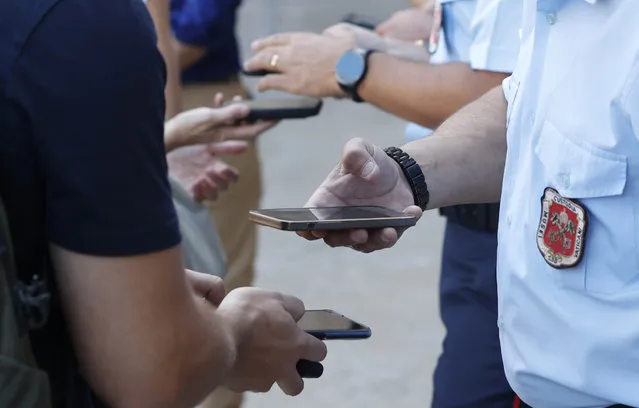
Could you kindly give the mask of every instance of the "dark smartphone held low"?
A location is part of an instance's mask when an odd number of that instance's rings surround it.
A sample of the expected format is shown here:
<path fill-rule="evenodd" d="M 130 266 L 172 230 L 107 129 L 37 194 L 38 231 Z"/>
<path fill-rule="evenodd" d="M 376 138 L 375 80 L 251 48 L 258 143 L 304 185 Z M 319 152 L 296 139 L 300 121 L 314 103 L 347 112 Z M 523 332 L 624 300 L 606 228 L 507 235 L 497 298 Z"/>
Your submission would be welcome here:
<path fill-rule="evenodd" d="M 342 22 L 348 23 L 370 30 L 374 31 L 378 25 L 382 23 L 381 19 L 376 18 L 355 13 L 348 13 L 342 20 Z"/>
<path fill-rule="evenodd" d="M 322 100 L 314 98 L 294 97 L 281 97 L 277 98 L 262 98 L 254 100 L 242 101 L 236 102 L 231 100 L 225 104 L 238 103 L 242 103 L 247 105 L 250 110 L 248 116 L 244 119 L 248 122 L 281 120 L 288 119 L 301 119 L 315 116 L 319 114 L 323 105 Z"/>

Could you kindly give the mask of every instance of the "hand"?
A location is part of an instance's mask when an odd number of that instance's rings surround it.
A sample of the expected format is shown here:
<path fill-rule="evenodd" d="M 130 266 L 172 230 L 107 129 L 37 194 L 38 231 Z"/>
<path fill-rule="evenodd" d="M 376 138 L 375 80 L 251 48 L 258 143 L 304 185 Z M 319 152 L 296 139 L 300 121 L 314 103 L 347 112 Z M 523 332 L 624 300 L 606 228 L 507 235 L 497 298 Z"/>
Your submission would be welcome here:
<path fill-rule="evenodd" d="M 280 387 L 287 395 L 297 395 L 303 390 L 304 384 L 296 368 L 298 361 L 302 359 L 318 362 L 325 359 L 327 351 L 324 343 L 301 330 L 296 323 L 303 315 L 305 310 L 303 302 L 295 297 L 253 288 L 240 288 L 232 291 L 225 297 L 218 309 L 219 315 L 228 323 L 239 342 L 236 361 L 226 386 L 235 391 L 268 392 L 276 381 Z"/>
<path fill-rule="evenodd" d="M 323 35 L 340 38 L 346 38 L 355 47 L 380 51 L 385 53 L 387 46 L 385 40 L 379 35 L 373 31 L 348 23 L 339 23 L 324 30 Z"/>
<path fill-rule="evenodd" d="M 223 281 L 220 277 L 208 274 L 196 272 L 188 269 L 185 270 L 188 280 L 197 296 L 217 307 L 219 306 L 226 295 L 226 289 Z"/>
<path fill-rule="evenodd" d="M 357 46 L 355 37 L 351 35 L 324 35 L 309 33 L 284 33 L 270 36 L 254 42 L 252 48 L 255 54 L 245 63 L 245 70 L 249 71 L 266 70 L 274 71 L 274 73 L 266 76 L 259 81 L 257 87 L 259 91 L 276 90 L 313 97 L 340 97 L 344 96 L 335 78 L 335 67 L 339 59 L 344 52 Z M 273 67 L 271 63 L 276 54 L 277 64 Z"/>
<path fill-rule="evenodd" d="M 305 207 L 364 205 L 378 205 L 421 217 L 422 213 L 421 209 L 415 205 L 411 189 L 398 164 L 381 149 L 361 139 L 353 139 L 346 144 L 342 159 L 307 202 Z M 392 247 L 403 233 L 403 229 L 385 228 L 376 230 L 323 231 L 301 232 L 297 234 L 310 240 L 323 238 L 330 247 L 345 246 L 366 253 L 381 249 Z"/>
<path fill-rule="evenodd" d="M 216 94 L 213 107 L 202 107 L 182 112 L 165 123 L 165 142 L 167 146 L 167 152 L 180 147 L 198 144 L 204 144 L 229 140 L 245 140 L 252 141 L 259 135 L 274 126 L 276 122 L 260 122 L 253 124 L 242 124 L 241 120 L 249 114 L 249 108 L 245 104 L 236 103 L 221 107 L 224 98 L 222 94 Z M 235 102 L 241 102 L 241 98 L 235 98 Z"/>
<path fill-rule="evenodd" d="M 216 156 L 223 154 L 240 154 L 248 148 L 249 144 L 244 141 L 228 141 L 204 145 L 200 145 L 179 149 L 167 155 L 167 161 L 170 172 L 191 194 L 195 201 L 216 200 L 220 192 L 227 190 L 230 184 L 238 180 L 239 174 L 237 170 Z"/>
<path fill-rule="evenodd" d="M 400 40 L 412 42 L 420 40 L 426 40 L 430 37 L 433 20 L 433 16 L 432 9 L 428 8 L 412 8 L 395 12 L 389 19 L 382 23 L 376 28 L 376 32 L 381 36 L 393 38 Z"/>

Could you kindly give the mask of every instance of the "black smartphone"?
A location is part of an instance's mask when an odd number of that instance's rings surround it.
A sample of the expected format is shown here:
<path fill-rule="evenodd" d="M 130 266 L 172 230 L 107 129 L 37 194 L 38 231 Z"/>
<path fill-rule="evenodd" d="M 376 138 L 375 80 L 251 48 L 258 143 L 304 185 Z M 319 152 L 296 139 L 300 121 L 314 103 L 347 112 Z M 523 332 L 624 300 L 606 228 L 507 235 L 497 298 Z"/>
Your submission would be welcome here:
<path fill-rule="evenodd" d="M 414 226 L 417 221 L 417 217 L 387 208 L 376 206 L 347 206 L 341 207 L 289 208 L 253 210 L 249 212 L 249 220 L 258 224 L 282 230 L 293 231 L 362 229 L 372 229 L 389 227 L 400 228 Z"/>
<path fill-rule="evenodd" d="M 258 77 L 265 76 L 271 74 L 275 74 L 278 72 L 276 71 L 272 71 L 264 69 L 263 70 L 247 71 L 242 68 L 241 73 L 245 76 L 254 77 Z"/>
<path fill-rule="evenodd" d="M 321 340 L 349 340 L 366 339 L 371 336 L 371 329 L 366 326 L 344 316 L 332 310 L 326 309 L 321 310 L 307 310 L 304 315 L 298 322 L 298 327 L 310 334 Z"/>
<path fill-rule="evenodd" d="M 383 20 L 376 18 L 355 13 L 349 13 L 342 19 L 342 23 L 343 22 L 355 25 L 370 30 L 375 30 L 377 26 L 383 22 Z"/>
<path fill-rule="evenodd" d="M 321 99 L 309 98 L 297 98 L 286 97 L 282 98 L 264 98 L 253 100 L 237 102 L 230 102 L 226 103 L 242 103 L 248 105 L 251 110 L 245 120 L 249 122 L 254 122 L 260 120 L 269 120 L 300 119 L 315 116 L 319 114 L 323 104 Z"/>

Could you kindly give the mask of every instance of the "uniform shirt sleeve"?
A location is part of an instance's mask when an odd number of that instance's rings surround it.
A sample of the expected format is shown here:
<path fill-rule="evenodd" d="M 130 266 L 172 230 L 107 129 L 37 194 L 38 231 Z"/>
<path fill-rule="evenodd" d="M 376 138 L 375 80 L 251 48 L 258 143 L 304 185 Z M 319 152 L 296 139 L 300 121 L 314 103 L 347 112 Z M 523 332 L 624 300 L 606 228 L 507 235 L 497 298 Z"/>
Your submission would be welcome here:
<path fill-rule="evenodd" d="M 218 42 L 228 40 L 227 33 L 235 31 L 235 13 L 242 0 L 171 0 L 171 22 L 175 37 L 180 41 L 186 44 L 214 49 L 218 46 Z"/>
<path fill-rule="evenodd" d="M 58 245 L 77 252 L 105 256 L 122 256 L 147 253 L 170 248 L 180 242 L 179 227 L 168 182 L 163 136 L 165 67 L 157 48 L 151 19 L 142 1 L 80 0 L 64 0 L 59 3 L 41 23 L 25 46 L 15 67 L 10 90 L 30 119 L 33 146 L 46 188 L 46 218 L 49 240 Z"/>
<path fill-rule="evenodd" d="M 519 30 L 520 32 L 523 7 L 520 0 L 477 0 L 476 8 L 472 24 L 472 42 L 470 48 L 470 64 L 473 69 L 507 73 L 513 72 L 518 57 L 520 42 Z"/>

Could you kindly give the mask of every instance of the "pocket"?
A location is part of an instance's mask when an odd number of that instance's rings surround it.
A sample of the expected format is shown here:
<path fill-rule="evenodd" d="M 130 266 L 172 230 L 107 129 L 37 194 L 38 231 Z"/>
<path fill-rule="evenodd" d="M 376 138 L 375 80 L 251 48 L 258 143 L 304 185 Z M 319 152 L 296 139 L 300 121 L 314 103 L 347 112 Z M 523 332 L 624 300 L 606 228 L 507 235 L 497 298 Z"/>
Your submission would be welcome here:
<path fill-rule="evenodd" d="M 611 152 L 585 142 L 576 136 L 570 137 L 562 133 L 552 123 L 545 121 L 540 136 L 535 146 L 535 154 L 544 166 L 544 179 L 548 187 L 554 188 L 561 196 L 578 202 L 586 211 L 586 226 L 585 243 L 582 260 L 576 266 L 564 269 L 555 269 L 551 271 L 559 285 L 592 294 L 611 295 L 627 289 L 628 284 L 638 276 L 636 249 L 637 233 L 635 226 L 632 194 L 625 193 L 627 180 L 628 160 L 626 156 Z"/>

